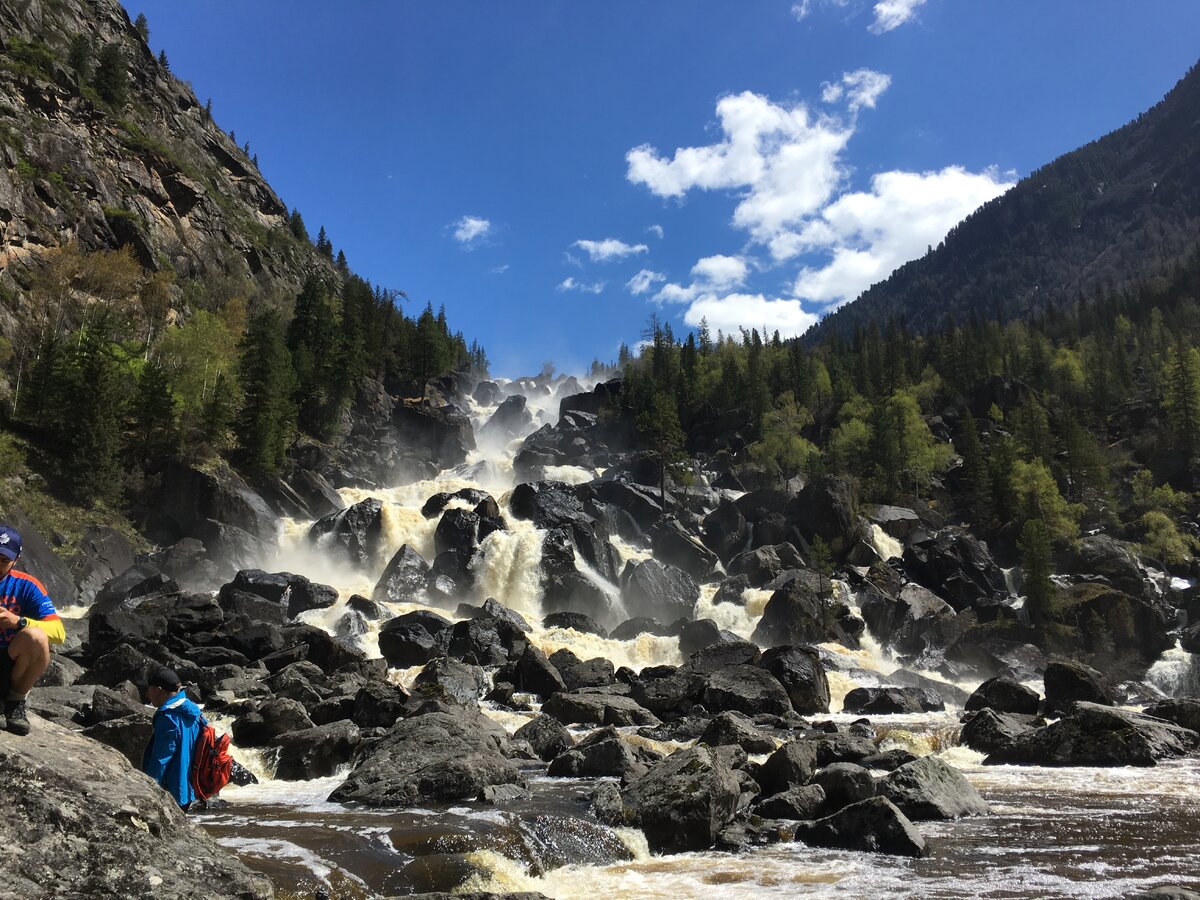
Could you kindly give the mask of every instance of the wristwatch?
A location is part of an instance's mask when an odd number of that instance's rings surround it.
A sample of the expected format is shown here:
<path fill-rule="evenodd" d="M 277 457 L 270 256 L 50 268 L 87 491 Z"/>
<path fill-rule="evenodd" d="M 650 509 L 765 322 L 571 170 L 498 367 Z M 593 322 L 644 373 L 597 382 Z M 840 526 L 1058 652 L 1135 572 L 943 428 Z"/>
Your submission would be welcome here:
<path fill-rule="evenodd" d="M 26 617 L 23 616 L 18 619 L 16 626 L 16 630 L 18 631 L 22 630 L 28 626 L 30 620 Z"/>

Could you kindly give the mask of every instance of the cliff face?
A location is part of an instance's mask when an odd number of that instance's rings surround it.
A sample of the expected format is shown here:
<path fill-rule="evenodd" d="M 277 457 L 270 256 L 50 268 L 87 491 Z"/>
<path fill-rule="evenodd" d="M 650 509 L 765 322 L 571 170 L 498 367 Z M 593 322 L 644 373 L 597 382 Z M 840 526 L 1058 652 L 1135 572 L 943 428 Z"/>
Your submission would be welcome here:
<path fill-rule="evenodd" d="M 158 61 L 117 0 L 0 0 L 0 334 L 10 330 L 20 309 L 15 299 L 47 250 L 75 240 L 84 251 L 128 246 L 147 270 L 173 270 L 178 292 L 191 280 L 208 284 L 225 280 L 235 291 L 294 292 L 310 270 L 332 265 L 288 228 L 288 209 L 263 178 L 252 159 L 211 119 L 190 88 Z M 119 47 L 127 80 L 124 102 L 111 100 L 96 79 L 98 57 L 109 44 Z"/>

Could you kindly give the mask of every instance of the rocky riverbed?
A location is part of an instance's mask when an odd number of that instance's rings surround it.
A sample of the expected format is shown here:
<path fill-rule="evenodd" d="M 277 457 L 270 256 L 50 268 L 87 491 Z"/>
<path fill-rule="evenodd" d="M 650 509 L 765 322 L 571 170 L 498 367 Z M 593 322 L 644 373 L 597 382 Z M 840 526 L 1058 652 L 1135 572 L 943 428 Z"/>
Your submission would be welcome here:
<path fill-rule="evenodd" d="M 613 388 L 559 382 L 447 387 L 449 404 L 405 404 L 380 396 L 354 453 L 336 462 L 317 447 L 305 452 L 306 467 L 269 501 L 230 475 L 178 471 L 178 500 L 162 513 L 178 540 L 132 565 L 88 568 L 90 592 L 71 613 L 71 641 L 30 701 L 40 715 L 137 758 L 150 722 L 132 687 L 153 663 L 170 663 L 224 727 L 259 783 L 226 789 L 227 804 L 197 818 L 219 843 L 286 891 L 370 898 L 442 890 L 537 891 L 551 897 L 833 893 L 855 896 L 1124 896 L 1169 883 L 1200 890 L 1198 762 L 1200 703 L 1179 698 L 1195 691 L 1196 662 L 1174 629 L 1193 603 L 1193 586 L 1146 568 L 1127 547 L 1099 535 L 1085 540 L 1067 581 L 1080 613 L 1061 647 L 1033 642 L 1012 577 L 979 541 L 928 511 L 859 507 L 848 484 L 826 477 L 793 490 L 749 484 L 699 453 L 693 484 L 660 490 L 653 459 L 621 451 L 622 436 L 601 412 Z M 839 560 L 833 577 L 806 564 L 818 536 Z M 1119 619 L 1122 642 L 1104 644 L 1102 631 Z"/>

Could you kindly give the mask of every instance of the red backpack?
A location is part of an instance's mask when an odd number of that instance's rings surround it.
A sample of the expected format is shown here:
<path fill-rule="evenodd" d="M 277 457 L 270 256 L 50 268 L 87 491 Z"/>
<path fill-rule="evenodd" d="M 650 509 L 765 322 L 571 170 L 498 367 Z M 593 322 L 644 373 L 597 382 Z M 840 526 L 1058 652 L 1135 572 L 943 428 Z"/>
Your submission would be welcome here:
<path fill-rule="evenodd" d="M 228 734 L 217 734 L 213 726 L 201 717 L 201 727 L 194 746 L 191 763 L 190 780 L 197 797 L 201 800 L 207 800 L 216 795 L 231 779 L 233 759 L 229 752 L 231 740 Z"/>

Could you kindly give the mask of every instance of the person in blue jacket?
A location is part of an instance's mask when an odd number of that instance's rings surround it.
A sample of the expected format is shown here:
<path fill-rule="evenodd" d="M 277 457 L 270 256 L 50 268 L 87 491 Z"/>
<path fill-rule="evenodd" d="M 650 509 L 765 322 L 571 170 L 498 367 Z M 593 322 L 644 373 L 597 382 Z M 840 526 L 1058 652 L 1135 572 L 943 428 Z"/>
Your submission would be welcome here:
<path fill-rule="evenodd" d="M 142 770 L 156 781 L 175 798 L 181 808 L 186 811 L 196 798 L 190 775 L 192 755 L 201 726 L 202 713 L 198 706 L 188 698 L 180 683 L 179 676 L 172 670 L 162 667 L 152 671 L 147 679 L 146 698 L 157 710 L 153 718 L 153 736 L 143 755 Z"/>

